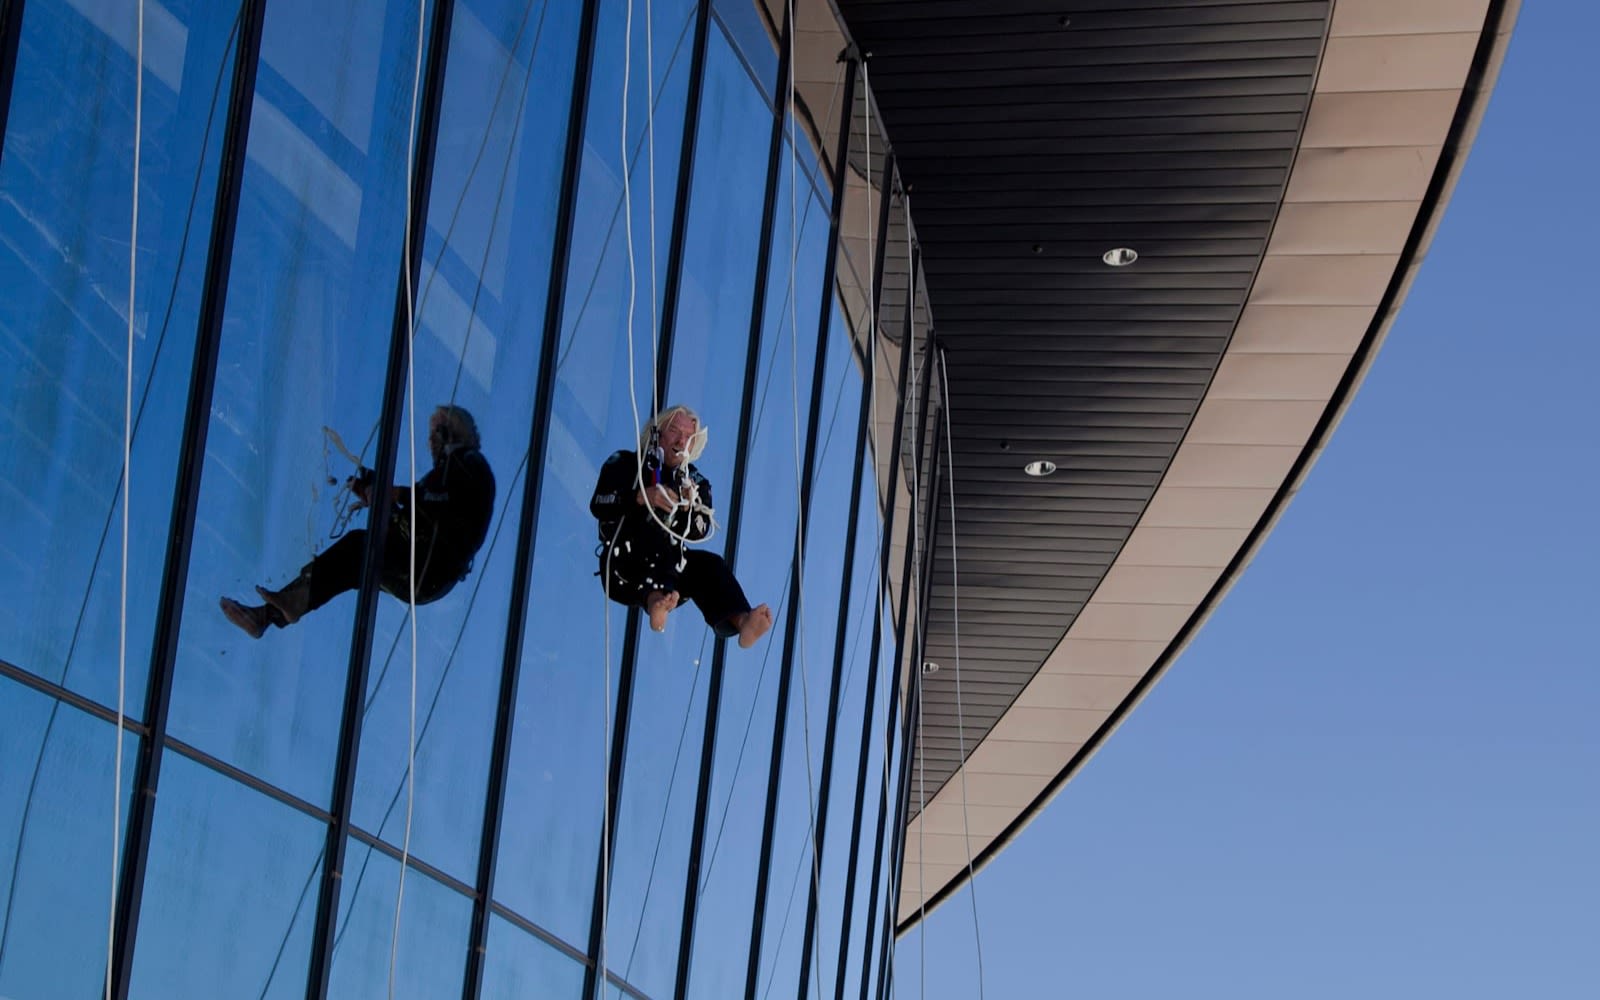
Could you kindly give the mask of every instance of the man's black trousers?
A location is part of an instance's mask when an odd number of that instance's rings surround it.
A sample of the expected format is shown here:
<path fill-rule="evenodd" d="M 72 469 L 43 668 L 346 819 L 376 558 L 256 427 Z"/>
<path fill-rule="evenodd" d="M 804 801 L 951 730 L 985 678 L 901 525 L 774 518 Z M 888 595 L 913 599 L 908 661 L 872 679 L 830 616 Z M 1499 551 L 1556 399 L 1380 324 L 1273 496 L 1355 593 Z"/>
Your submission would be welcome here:
<path fill-rule="evenodd" d="M 694 549 L 682 550 L 682 568 L 678 566 L 680 554 L 676 547 L 639 551 L 640 547 L 619 542 L 620 555 L 613 555 L 607 574 L 606 553 L 602 546 L 600 575 L 605 579 L 607 596 L 619 603 L 644 607 L 646 598 L 652 591 L 673 591 L 694 602 L 707 623 L 719 637 L 737 635 L 738 629 L 731 619 L 751 610 L 746 596 L 724 559 L 716 554 Z"/>
<path fill-rule="evenodd" d="M 359 586 L 367 534 L 366 529 L 352 529 L 301 569 L 301 577 L 309 583 L 309 610 L 320 608 L 336 596 Z M 426 541 L 419 540 L 415 557 L 418 574 L 415 602 L 419 605 L 434 602 L 447 594 L 463 574 L 462 567 L 449 560 L 434 558 Z M 407 538 L 392 524 L 387 535 L 379 582 L 381 589 L 405 601 L 410 599 L 408 582 L 411 556 Z"/>

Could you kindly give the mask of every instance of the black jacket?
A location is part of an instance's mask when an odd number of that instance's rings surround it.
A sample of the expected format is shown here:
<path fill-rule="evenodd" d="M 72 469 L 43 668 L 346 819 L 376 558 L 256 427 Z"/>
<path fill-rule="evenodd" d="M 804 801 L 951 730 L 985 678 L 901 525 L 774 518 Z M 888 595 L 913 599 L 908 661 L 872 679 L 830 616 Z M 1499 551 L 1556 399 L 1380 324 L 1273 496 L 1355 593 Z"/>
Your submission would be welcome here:
<path fill-rule="evenodd" d="M 599 539 L 604 544 L 616 538 L 637 541 L 642 538 L 654 538 L 665 544 L 677 544 L 638 501 L 639 459 L 635 450 L 623 449 L 612 454 L 601 468 L 590 506 L 591 512 L 599 522 Z M 691 462 L 681 466 L 662 470 L 663 484 L 683 495 L 685 485 L 692 485 L 697 494 L 701 510 L 679 509 L 669 522 L 674 532 L 694 542 L 709 536 L 712 527 L 710 512 L 713 508 L 711 485 Z M 665 519 L 665 512 L 657 510 L 656 515 Z"/>
<path fill-rule="evenodd" d="M 416 502 L 420 541 L 430 546 L 431 558 L 435 565 L 467 567 L 485 540 L 492 516 L 496 485 L 492 470 L 481 452 L 475 449 L 460 448 L 451 452 L 414 485 L 412 494 Z M 410 514 L 402 508 L 395 511 L 396 524 L 408 526 Z"/>

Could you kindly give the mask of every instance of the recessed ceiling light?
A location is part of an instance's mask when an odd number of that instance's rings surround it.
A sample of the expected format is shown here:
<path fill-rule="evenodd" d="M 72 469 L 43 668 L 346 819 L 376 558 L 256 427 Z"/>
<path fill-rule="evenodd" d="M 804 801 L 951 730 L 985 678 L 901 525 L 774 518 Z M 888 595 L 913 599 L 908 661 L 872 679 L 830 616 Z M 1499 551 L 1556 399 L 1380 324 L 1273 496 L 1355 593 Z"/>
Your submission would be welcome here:
<path fill-rule="evenodd" d="M 1110 266 L 1119 267 L 1130 265 L 1138 259 L 1138 255 L 1135 250 L 1125 247 L 1120 247 L 1109 250 L 1102 255 L 1103 262 Z"/>
<path fill-rule="evenodd" d="M 1057 468 L 1056 464 L 1048 460 L 1041 459 L 1031 462 L 1024 466 L 1024 472 L 1030 476 L 1039 477 L 1047 476 L 1053 473 Z"/>

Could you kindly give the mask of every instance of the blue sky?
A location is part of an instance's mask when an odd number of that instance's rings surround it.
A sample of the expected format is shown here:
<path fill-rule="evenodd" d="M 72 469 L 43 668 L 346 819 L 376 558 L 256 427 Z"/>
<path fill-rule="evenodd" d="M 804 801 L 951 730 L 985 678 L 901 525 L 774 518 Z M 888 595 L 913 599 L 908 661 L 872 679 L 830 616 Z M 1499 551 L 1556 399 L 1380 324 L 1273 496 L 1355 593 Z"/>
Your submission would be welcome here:
<path fill-rule="evenodd" d="M 1585 997 L 1600 995 L 1600 662 L 1592 634 L 1600 597 L 1600 440 L 1600 326 L 1594 292 L 1600 273 L 1592 248 L 1597 223 L 1594 40 L 1600 36 L 1600 5 L 1562 0 L 1525 3 L 1486 117 L 1420 274 L 1365 383 L 1299 495 L 1239 582 L 1175 667 L 1086 768 L 976 882 L 986 996 L 1130 998 Z M 971 896 L 964 891 L 928 918 L 926 949 L 915 931 L 898 944 L 897 996 L 964 999 L 979 996 Z"/>

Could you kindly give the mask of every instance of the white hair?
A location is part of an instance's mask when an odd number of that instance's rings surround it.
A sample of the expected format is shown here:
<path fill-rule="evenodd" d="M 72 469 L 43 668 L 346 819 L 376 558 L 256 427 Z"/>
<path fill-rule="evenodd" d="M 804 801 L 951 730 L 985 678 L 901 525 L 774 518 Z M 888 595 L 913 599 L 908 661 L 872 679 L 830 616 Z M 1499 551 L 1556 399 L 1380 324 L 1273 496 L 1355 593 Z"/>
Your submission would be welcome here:
<path fill-rule="evenodd" d="M 677 416 L 685 417 L 694 423 L 696 429 L 692 434 L 685 450 L 685 457 L 689 462 L 698 459 L 703 452 L 706 444 L 707 434 L 697 413 L 688 406 L 681 404 L 673 404 L 658 412 L 642 429 L 639 440 L 639 451 L 641 456 L 649 450 L 652 436 Z"/>

